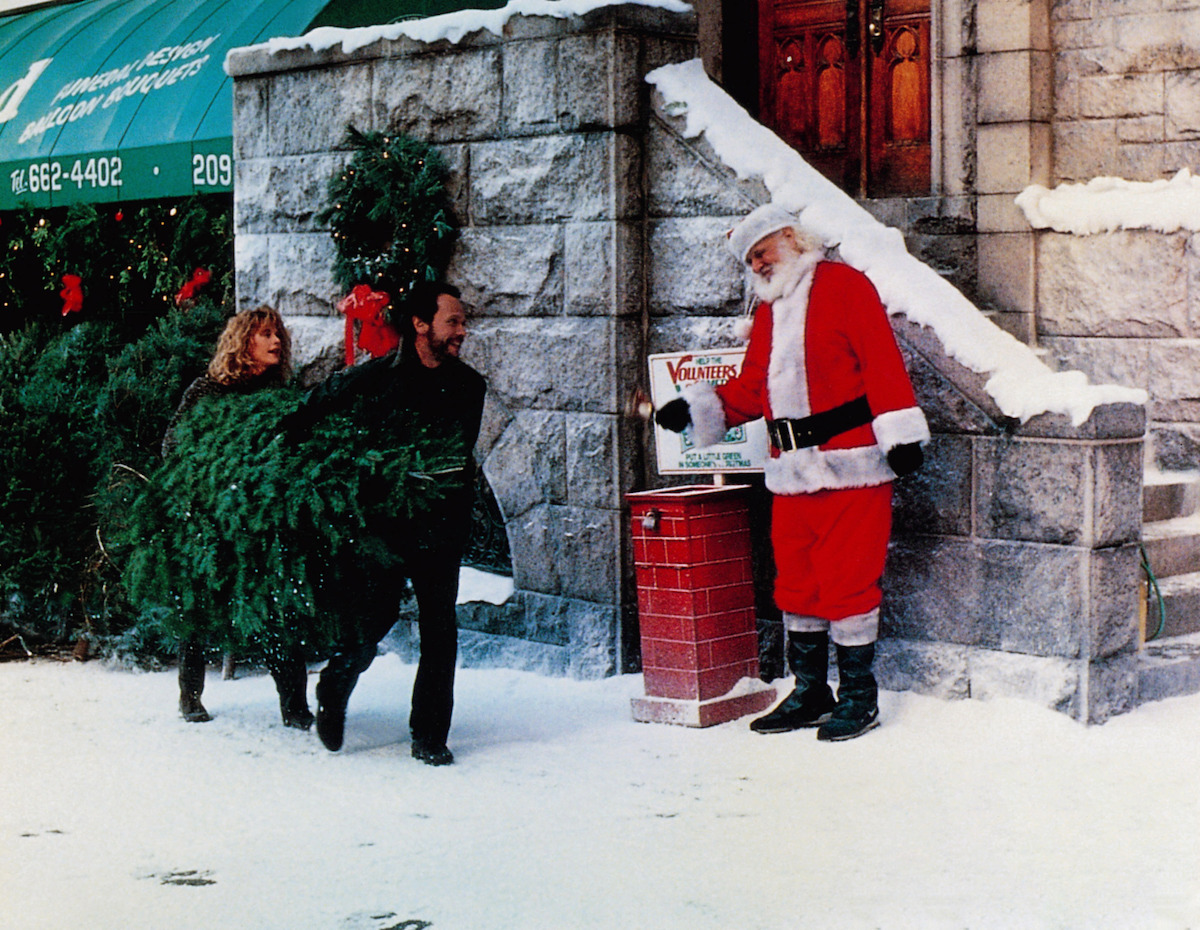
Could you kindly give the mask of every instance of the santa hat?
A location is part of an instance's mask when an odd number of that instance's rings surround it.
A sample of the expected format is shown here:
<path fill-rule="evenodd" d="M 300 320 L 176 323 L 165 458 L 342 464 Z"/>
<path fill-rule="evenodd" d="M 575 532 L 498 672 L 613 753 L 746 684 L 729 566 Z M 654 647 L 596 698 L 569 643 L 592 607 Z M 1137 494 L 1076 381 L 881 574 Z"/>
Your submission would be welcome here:
<path fill-rule="evenodd" d="M 745 262 L 752 247 L 765 237 L 786 228 L 798 226 L 798 222 L 795 216 L 774 203 L 768 203 L 758 207 L 751 212 L 728 233 L 728 243 L 730 250 L 739 262 Z"/>

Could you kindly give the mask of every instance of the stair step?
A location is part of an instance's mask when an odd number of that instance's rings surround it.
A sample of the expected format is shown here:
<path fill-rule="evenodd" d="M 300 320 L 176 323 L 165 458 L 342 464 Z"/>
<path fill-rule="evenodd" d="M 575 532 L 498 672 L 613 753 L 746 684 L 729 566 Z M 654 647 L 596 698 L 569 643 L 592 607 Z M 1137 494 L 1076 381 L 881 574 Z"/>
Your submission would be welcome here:
<path fill-rule="evenodd" d="M 1138 654 L 1138 704 L 1172 697 L 1200 693 L 1200 633 L 1148 642 Z"/>
<path fill-rule="evenodd" d="M 1196 514 L 1167 520 L 1143 523 L 1143 539 L 1152 571 L 1160 579 L 1200 571 L 1200 515 Z"/>
<path fill-rule="evenodd" d="M 1193 515 L 1200 509 L 1200 471 L 1180 471 L 1166 472 L 1148 468 L 1144 476 L 1143 521 L 1148 522 L 1160 521 Z"/>
<path fill-rule="evenodd" d="M 1159 638 L 1180 636 L 1200 632 L 1200 571 L 1159 579 L 1159 588 L 1163 599 L 1164 617 Z M 1146 620 L 1146 636 L 1154 636 L 1160 624 L 1158 600 L 1152 589 L 1148 589 L 1148 596 Z"/>

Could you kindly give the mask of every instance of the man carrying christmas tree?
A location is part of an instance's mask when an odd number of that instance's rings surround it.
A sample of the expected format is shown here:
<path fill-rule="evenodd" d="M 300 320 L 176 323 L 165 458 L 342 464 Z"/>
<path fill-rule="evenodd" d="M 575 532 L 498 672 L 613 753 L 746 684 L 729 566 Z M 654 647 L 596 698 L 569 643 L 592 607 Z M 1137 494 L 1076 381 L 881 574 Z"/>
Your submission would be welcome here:
<path fill-rule="evenodd" d="M 390 436 L 435 435 L 462 449 L 465 463 L 449 487 L 413 516 L 368 517 L 367 533 L 398 560 L 398 566 L 368 556 L 360 549 L 336 559 L 330 590 L 322 593 L 344 618 L 342 640 L 317 681 L 317 732 L 323 744 L 333 752 L 342 747 L 348 699 L 357 679 L 377 654 L 377 646 L 398 618 L 409 578 L 417 600 L 420 652 L 410 714 L 413 757 L 433 766 L 454 762 L 446 743 L 451 721 L 457 645 L 456 605 L 460 564 L 470 528 L 475 468 L 470 454 L 479 434 L 487 382 L 458 358 L 466 332 L 466 315 L 457 289 L 445 283 L 417 285 L 403 304 L 406 334 L 401 346 L 389 354 L 338 373 L 309 393 L 299 410 L 285 418 L 283 427 L 292 440 L 302 438 L 316 421 L 332 413 L 347 413 L 365 429 L 387 431 Z M 385 500 L 390 489 L 380 487 L 372 495 Z M 368 500 L 363 510 L 380 512 Z"/>
<path fill-rule="evenodd" d="M 754 315 L 740 375 L 717 388 L 705 383 L 691 386 L 655 413 L 658 425 L 676 432 L 688 430 L 697 447 L 719 442 L 730 427 L 765 416 L 772 445 L 764 473 L 772 498 L 772 540 L 777 571 L 775 595 L 787 633 L 786 655 L 796 688 L 773 710 L 750 724 L 757 733 L 777 733 L 818 726 L 818 740 L 845 740 L 878 726 L 877 686 L 872 670 L 881 599 L 880 585 L 891 527 L 891 481 L 923 464 L 922 444 L 931 438 L 882 304 L 868 277 L 844 264 L 825 260 L 819 239 L 799 229 L 793 215 L 769 203 L 751 212 L 729 235 L 730 247 L 747 272 L 760 303 Z M 836 644 L 839 684 L 836 704 L 827 682 L 829 638 Z"/>

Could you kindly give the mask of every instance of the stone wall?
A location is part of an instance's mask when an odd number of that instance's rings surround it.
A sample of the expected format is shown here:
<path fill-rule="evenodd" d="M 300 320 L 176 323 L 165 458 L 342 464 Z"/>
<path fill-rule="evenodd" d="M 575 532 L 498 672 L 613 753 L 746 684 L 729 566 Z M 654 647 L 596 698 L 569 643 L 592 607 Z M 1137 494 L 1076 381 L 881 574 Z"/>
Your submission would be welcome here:
<path fill-rule="evenodd" d="M 459 244 L 448 278 L 460 286 L 473 317 L 463 357 L 489 379 L 489 394 L 477 456 L 505 519 L 514 568 L 515 596 L 505 605 L 476 604 L 462 611 L 464 662 L 499 662 L 582 676 L 608 675 L 636 661 L 636 601 L 629 576 L 623 493 L 638 484 L 645 437 L 622 413 L 644 360 L 645 243 L 642 139 L 649 91 L 642 77 L 656 66 L 695 57 L 695 19 L 645 7 L 610 7 L 573 19 L 522 17 L 511 20 L 503 37 L 482 30 L 455 42 L 381 41 L 354 51 L 235 51 L 226 63 L 235 80 L 236 244 L 239 306 L 270 302 L 285 312 L 304 365 L 323 374 L 341 354 L 341 324 L 332 308 L 339 296 L 331 278 L 332 238 L 313 218 L 323 205 L 325 183 L 350 157 L 341 147 L 346 125 L 408 133 L 435 142 L 448 160 Z"/>
<path fill-rule="evenodd" d="M 624 494 L 665 483 L 652 471 L 646 427 L 621 415 L 626 397 L 644 381 L 647 353 L 728 345 L 744 301 L 741 271 L 723 247 L 725 230 L 768 194 L 759 183 L 733 177 L 703 140 L 683 138 L 678 121 L 651 100 L 643 76 L 655 66 L 694 55 L 695 20 L 638 7 L 611 7 L 577 19 L 516 18 L 501 37 L 477 33 L 453 45 L 382 41 L 354 52 L 234 53 L 226 64 L 234 77 L 239 302 L 274 301 L 286 312 L 308 359 L 339 349 L 328 232 L 314 225 L 325 180 L 348 156 L 337 147 L 348 115 L 363 128 L 402 129 L 437 141 L 450 162 L 461 241 L 450 275 L 476 313 L 464 356 L 490 379 L 491 390 L 478 455 L 506 520 L 517 591 L 505 606 L 473 605 L 461 611 L 465 662 L 497 662 L 585 676 L 619 671 L 636 652 L 636 614 Z M 958 696 L 1023 695 L 1091 721 L 1128 708 L 1134 700 L 1142 409 L 1103 408 L 1079 428 L 1047 416 L 1018 427 L 1000 416 L 977 378 L 946 358 L 929 332 L 897 321 L 898 333 L 935 433 L 925 470 L 898 486 L 897 531 L 888 577 L 880 671 L 884 686 Z M 779 635 L 769 602 L 769 560 L 759 548 L 759 603 L 765 645 Z"/>

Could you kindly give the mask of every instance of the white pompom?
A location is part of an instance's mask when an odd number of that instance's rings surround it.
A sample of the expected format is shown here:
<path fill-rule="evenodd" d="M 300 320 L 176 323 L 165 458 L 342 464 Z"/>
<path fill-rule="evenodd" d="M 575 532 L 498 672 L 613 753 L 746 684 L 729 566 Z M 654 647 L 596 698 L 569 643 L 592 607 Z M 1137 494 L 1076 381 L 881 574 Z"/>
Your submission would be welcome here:
<path fill-rule="evenodd" d="M 748 342 L 751 333 L 753 322 L 752 317 L 744 316 L 737 319 L 734 324 L 734 334 L 741 342 Z"/>

